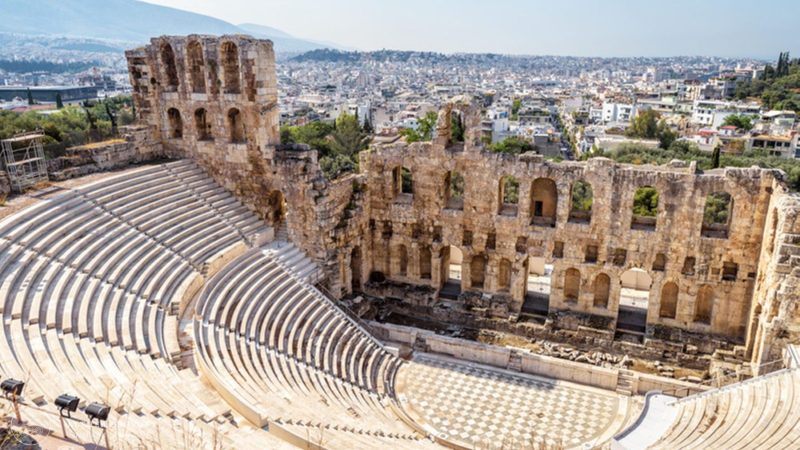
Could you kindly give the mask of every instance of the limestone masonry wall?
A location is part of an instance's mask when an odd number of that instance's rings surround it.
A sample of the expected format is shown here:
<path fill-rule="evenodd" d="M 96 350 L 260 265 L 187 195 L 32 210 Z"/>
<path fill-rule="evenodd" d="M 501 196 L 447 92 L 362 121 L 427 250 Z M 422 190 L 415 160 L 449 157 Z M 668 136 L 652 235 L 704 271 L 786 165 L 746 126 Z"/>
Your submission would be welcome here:
<path fill-rule="evenodd" d="M 619 305 L 624 281 L 646 291 L 644 334 L 649 340 L 683 345 L 689 338 L 746 345 L 748 355 L 754 362 L 769 362 L 788 343 L 798 343 L 798 198 L 787 194 L 780 172 L 755 168 L 730 168 L 699 172 L 693 163 L 676 162 L 664 167 L 622 165 L 601 157 L 584 162 L 551 162 L 531 153 L 515 156 L 488 152 L 481 143 L 480 109 L 468 99 L 458 98 L 441 110 L 433 142 L 376 145 L 360 155 L 360 173 L 328 181 L 320 170 L 316 151 L 303 146 L 280 146 L 276 80 L 272 42 L 243 36 L 217 36 L 157 37 L 147 46 L 126 52 L 141 131 L 152 140 L 160 155 L 193 158 L 245 204 L 288 236 L 324 267 L 327 286 L 335 297 L 361 290 L 368 284 L 381 283 L 418 294 L 405 296 L 412 303 L 433 303 L 451 276 L 449 265 L 461 263 L 460 300 L 473 314 L 514 322 L 527 312 L 529 276 L 552 264 L 549 298 L 544 310 L 549 324 L 559 329 L 584 330 L 611 338 L 631 311 Z M 719 222 L 704 222 L 706 200 L 727 193 L 729 213 Z M 634 200 L 642 187 L 658 193 L 654 216 L 634 210 Z M 575 208 L 573 193 L 591 187 L 591 209 Z M 451 117 L 458 117 L 466 127 L 462 143 L 453 138 Z"/>

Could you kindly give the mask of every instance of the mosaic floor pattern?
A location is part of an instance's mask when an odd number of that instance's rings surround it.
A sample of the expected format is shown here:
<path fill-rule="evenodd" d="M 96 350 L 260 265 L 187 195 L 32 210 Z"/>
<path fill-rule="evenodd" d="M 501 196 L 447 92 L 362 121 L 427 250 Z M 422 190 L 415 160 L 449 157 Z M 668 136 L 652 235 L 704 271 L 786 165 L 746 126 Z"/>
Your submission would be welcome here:
<path fill-rule="evenodd" d="M 594 444 L 599 437 L 609 437 L 624 420 L 627 409 L 627 401 L 612 392 L 544 378 L 518 374 L 475 364 L 464 363 L 432 355 L 417 354 L 399 376 L 398 390 L 407 410 L 431 428 L 439 437 L 476 448 L 538 448 L 542 445 L 565 448 L 580 448 L 586 443 Z"/>

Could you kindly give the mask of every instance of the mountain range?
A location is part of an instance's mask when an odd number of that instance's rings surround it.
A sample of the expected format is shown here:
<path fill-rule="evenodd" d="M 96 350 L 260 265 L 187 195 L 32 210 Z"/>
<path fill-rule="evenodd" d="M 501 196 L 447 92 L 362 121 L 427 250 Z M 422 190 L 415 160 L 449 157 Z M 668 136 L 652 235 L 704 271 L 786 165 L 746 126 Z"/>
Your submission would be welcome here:
<path fill-rule="evenodd" d="M 148 42 L 151 37 L 165 35 L 208 34 L 218 35 L 227 34 L 248 34 L 258 38 L 273 40 L 276 52 L 285 53 L 295 53 L 324 48 L 339 48 L 333 44 L 314 42 L 298 38 L 275 28 L 253 24 L 236 25 L 213 17 L 135 0 L 1 0 L 0 5 L 0 32 L 31 35 L 59 36 L 77 38 L 85 38 L 142 44 Z"/>

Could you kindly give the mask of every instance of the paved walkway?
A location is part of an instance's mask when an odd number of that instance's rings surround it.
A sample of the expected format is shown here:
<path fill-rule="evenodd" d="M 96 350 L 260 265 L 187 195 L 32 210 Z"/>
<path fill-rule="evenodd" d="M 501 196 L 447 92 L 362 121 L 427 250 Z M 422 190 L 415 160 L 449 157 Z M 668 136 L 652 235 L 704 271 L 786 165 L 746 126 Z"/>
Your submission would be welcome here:
<path fill-rule="evenodd" d="M 534 444 L 561 445 L 565 448 L 579 447 L 588 442 L 594 443 L 598 438 L 609 439 L 623 424 L 627 411 L 628 400 L 612 392 L 535 376 L 530 376 L 480 365 L 460 362 L 449 358 L 417 353 L 413 361 L 402 369 L 398 377 L 398 389 L 407 411 L 439 437 L 467 447 L 484 448 L 533 448 Z"/>

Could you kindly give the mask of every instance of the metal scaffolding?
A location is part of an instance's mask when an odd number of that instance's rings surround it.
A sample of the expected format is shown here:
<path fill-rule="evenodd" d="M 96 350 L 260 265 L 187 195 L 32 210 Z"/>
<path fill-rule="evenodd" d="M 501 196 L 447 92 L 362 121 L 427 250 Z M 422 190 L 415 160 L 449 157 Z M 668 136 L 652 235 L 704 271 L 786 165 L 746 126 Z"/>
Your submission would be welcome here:
<path fill-rule="evenodd" d="M 11 138 L 0 141 L 2 148 L 3 161 L 5 169 L 10 180 L 12 189 L 17 192 L 22 192 L 26 189 L 40 182 L 48 181 L 48 176 L 42 141 L 44 134 L 40 130 L 16 135 Z"/>

